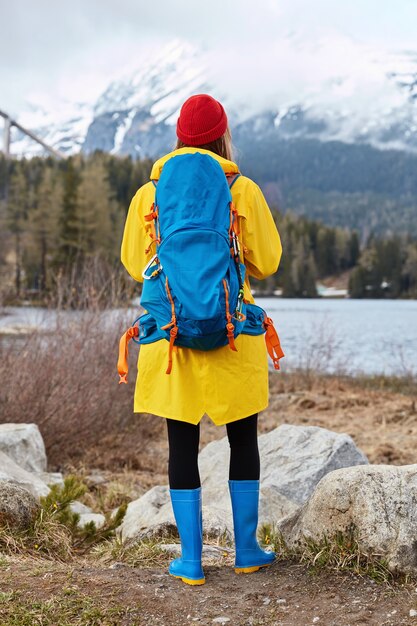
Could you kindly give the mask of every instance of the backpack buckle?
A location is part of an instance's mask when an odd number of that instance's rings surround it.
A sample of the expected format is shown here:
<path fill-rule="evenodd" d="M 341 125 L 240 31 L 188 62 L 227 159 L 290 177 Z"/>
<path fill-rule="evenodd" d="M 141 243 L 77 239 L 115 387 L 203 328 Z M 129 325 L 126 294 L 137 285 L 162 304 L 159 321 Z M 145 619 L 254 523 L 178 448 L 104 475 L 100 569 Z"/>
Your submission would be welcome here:
<path fill-rule="evenodd" d="M 238 295 L 238 299 L 236 309 L 232 317 L 238 321 L 241 322 L 245 320 L 246 320 L 246 316 L 243 312 L 244 294 L 243 288 L 240 288 L 239 291 Z"/>

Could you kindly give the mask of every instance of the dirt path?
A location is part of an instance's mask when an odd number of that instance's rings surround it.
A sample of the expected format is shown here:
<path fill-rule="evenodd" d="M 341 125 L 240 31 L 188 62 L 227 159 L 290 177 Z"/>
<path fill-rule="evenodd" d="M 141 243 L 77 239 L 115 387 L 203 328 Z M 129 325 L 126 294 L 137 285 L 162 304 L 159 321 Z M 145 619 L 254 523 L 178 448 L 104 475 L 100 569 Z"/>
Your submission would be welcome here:
<path fill-rule="evenodd" d="M 232 626 L 306 626 L 313 624 L 328 626 L 374 625 L 384 626 L 417 625 L 417 618 L 410 617 L 410 610 L 417 609 L 417 591 L 413 586 L 390 588 L 356 576 L 334 572 L 309 573 L 305 567 L 282 561 L 251 575 L 236 575 L 231 567 L 205 566 L 206 584 L 199 587 L 191 587 L 170 576 L 165 569 L 145 569 L 133 568 L 117 563 L 109 567 L 93 567 L 88 562 L 75 565 L 50 564 L 44 563 L 40 566 L 32 561 L 20 560 L 0 569 L 0 582 L 3 595 L 18 588 L 20 606 L 29 606 L 36 601 L 42 607 L 55 602 L 65 607 L 64 597 L 71 597 L 74 606 L 85 606 L 87 598 L 92 599 L 101 615 L 101 621 L 84 621 L 56 622 L 56 626 L 62 623 L 132 626 L 179 626 L 193 624 L 228 624 Z M 6 604 L 0 602 L 0 622 L 2 626 L 17 625 L 19 621 L 13 621 Z M 45 619 L 32 624 L 53 624 Z M 14 619 L 19 615 L 19 608 L 15 608 Z M 30 624 L 22 618 L 20 624 Z"/>

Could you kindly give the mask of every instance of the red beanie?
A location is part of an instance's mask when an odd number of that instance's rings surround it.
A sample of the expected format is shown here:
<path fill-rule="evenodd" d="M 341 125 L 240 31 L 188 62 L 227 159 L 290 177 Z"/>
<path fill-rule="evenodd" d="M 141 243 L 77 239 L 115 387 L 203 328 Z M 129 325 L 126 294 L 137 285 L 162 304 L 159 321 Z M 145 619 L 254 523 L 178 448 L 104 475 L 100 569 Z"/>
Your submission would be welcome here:
<path fill-rule="evenodd" d="M 180 111 L 180 115 L 177 122 L 177 135 L 180 140 L 187 145 L 196 146 L 209 143 L 219 138 L 225 133 L 228 123 L 227 117 L 224 108 L 219 102 L 209 95 L 205 94 L 200 94 L 189 97 L 182 106 Z"/>

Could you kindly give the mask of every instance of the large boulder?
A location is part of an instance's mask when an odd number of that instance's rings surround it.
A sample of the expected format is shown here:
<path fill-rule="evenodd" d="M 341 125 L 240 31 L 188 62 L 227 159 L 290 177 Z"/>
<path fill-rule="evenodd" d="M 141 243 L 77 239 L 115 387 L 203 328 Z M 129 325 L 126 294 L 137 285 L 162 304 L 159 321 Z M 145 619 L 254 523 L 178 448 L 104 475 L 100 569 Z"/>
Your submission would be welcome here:
<path fill-rule="evenodd" d="M 49 486 L 54 485 L 58 485 L 62 487 L 64 486 L 64 478 L 62 472 L 35 472 L 36 476 L 42 480 L 46 484 Z"/>
<path fill-rule="evenodd" d="M 168 524 L 174 529 L 175 522 L 170 501 L 169 486 L 157 486 L 152 488 L 141 497 L 129 503 L 122 524 L 118 527 L 117 531 L 125 542 L 125 540 L 140 538 L 146 535 L 150 528 L 157 527 L 161 524 Z"/>
<path fill-rule="evenodd" d="M 124 519 L 118 530 L 123 540 L 142 539 L 159 535 L 164 536 L 177 533 L 168 486 L 155 486 L 138 499 L 129 503 Z M 206 536 L 232 538 L 233 530 L 232 512 L 229 493 L 223 490 L 219 494 L 219 489 L 203 488 L 202 496 L 203 531 Z M 259 514 L 259 524 L 283 517 L 299 508 L 293 503 L 288 501 L 277 492 L 269 487 L 264 487 L 261 491 Z"/>
<path fill-rule="evenodd" d="M 280 520 L 296 511 L 308 497 L 323 475 L 339 467 L 369 462 L 349 436 L 332 432 L 322 428 L 283 425 L 271 432 L 260 436 L 259 443 L 261 462 L 259 524 Z M 230 451 L 227 437 L 207 445 L 199 454 L 199 467 L 202 487 L 203 527 L 205 535 L 233 537 L 232 511 L 228 486 L 228 475 Z M 128 505 L 126 515 L 119 531 L 123 539 L 143 538 L 147 536 L 176 529 L 171 505 L 168 486 L 156 486 L 141 497 Z"/>
<path fill-rule="evenodd" d="M 6 481 L 0 480 L 0 527 L 6 525 L 19 530 L 27 528 L 31 525 L 39 509 L 39 505 L 34 496 L 27 490 L 15 484 Z"/>
<path fill-rule="evenodd" d="M 0 451 L 0 480 L 9 482 L 17 485 L 25 489 L 37 498 L 47 495 L 51 489 L 35 474 L 27 471 L 18 465 L 6 454 Z"/>
<path fill-rule="evenodd" d="M 394 571 L 417 573 L 417 465 L 400 466 L 378 465 L 369 465 L 339 469 L 327 475 L 320 481 L 308 502 L 298 511 L 280 522 L 278 527 L 289 547 L 301 547 L 308 539 L 319 542 L 325 536 L 329 539 L 337 533 L 347 534 L 354 530 L 359 542 L 359 548 L 366 553 L 382 555 L 387 561 L 390 568 Z"/>
<path fill-rule="evenodd" d="M 307 500 L 322 477 L 335 469 L 368 463 L 366 456 L 359 450 L 350 436 L 318 427 L 283 424 L 269 433 L 263 434 L 258 438 L 261 467 L 260 483 L 262 488 L 267 486 L 272 488 L 289 501 L 301 505 Z M 202 451 L 199 457 L 199 466 L 203 487 L 224 490 L 227 486 L 229 459 L 229 447 L 227 436 L 221 440 L 209 443 Z"/>
<path fill-rule="evenodd" d="M 13 423 L 0 424 L 0 451 L 6 454 L 18 465 L 22 468 L 30 472 L 45 472 L 47 467 L 47 460 L 44 443 L 41 434 L 37 425 L 32 423 L 27 424 Z"/>

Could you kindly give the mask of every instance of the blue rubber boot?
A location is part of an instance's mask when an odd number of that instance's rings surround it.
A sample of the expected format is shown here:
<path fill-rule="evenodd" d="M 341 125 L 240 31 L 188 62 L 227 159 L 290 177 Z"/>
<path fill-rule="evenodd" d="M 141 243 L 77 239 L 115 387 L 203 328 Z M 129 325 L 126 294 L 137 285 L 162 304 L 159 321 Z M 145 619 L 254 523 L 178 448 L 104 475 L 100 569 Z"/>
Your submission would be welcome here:
<path fill-rule="evenodd" d="M 259 496 L 259 480 L 229 480 L 228 483 L 232 506 L 234 530 L 236 554 L 235 561 L 235 573 L 251 573 L 271 564 L 277 558 L 275 553 L 262 550 L 258 543 L 256 534 L 258 522 Z"/>
<path fill-rule="evenodd" d="M 191 585 L 201 585 L 205 583 L 205 578 L 202 566 L 202 550 L 203 542 L 202 519 L 202 506 L 201 487 L 194 489 L 170 489 L 171 502 L 181 542 L 181 557 L 174 559 L 169 566 L 169 574 L 180 579 L 184 582 Z"/>

